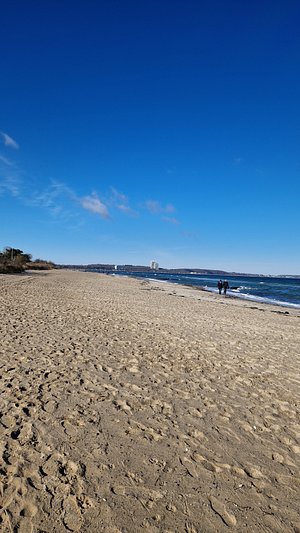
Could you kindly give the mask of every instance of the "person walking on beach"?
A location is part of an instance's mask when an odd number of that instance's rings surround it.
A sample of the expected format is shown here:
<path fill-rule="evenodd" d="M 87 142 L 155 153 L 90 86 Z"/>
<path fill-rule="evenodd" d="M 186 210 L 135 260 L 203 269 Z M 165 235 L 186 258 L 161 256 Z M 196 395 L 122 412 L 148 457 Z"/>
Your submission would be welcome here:
<path fill-rule="evenodd" d="M 226 279 L 223 283 L 223 288 L 224 294 L 226 297 L 227 289 L 229 288 L 229 284 L 227 280 Z"/>
<path fill-rule="evenodd" d="M 219 292 L 219 294 L 221 294 L 223 286 L 223 284 L 222 280 L 219 280 L 217 285 Z"/>

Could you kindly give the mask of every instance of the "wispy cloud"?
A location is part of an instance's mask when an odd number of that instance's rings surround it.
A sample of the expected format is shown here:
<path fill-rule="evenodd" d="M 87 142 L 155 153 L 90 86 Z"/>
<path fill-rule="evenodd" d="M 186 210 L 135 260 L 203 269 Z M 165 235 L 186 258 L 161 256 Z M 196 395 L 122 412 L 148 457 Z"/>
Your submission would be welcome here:
<path fill-rule="evenodd" d="M 157 201 L 152 200 L 148 200 L 145 204 L 148 211 L 152 214 L 156 214 L 171 213 L 175 212 L 175 208 L 172 204 L 168 204 L 165 206 L 161 205 L 161 203 Z"/>
<path fill-rule="evenodd" d="M 0 132 L 0 137 L 2 138 L 2 142 L 3 142 L 5 146 L 15 149 L 18 149 L 19 147 L 18 143 L 11 137 L 7 134 L 1 131 Z"/>
<path fill-rule="evenodd" d="M 128 198 L 125 194 L 112 187 L 109 189 L 108 193 L 99 195 L 97 191 L 92 192 L 88 192 L 84 195 L 80 195 L 65 184 L 55 180 L 50 181 L 43 188 L 37 182 L 35 188 L 32 182 L 25 179 L 20 170 L 8 159 L 1 154 L 0 159 L 2 166 L 3 180 L 0 179 L 0 194 L 10 194 L 11 196 L 18 197 L 18 201 L 29 207 L 34 207 L 42 209 L 49 213 L 56 222 L 68 222 L 81 220 L 84 224 L 83 211 L 87 211 L 107 220 L 112 218 L 113 213 L 118 211 L 125 216 L 137 217 L 140 213 L 130 206 Z M 159 217 L 163 221 L 169 224 L 177 225 L 181 223 L 171 214 L 175 212 L 175 208 L 171 203 L 165 204 L 155 200 L 149 200 L 139 205 L 144 209 Z"/>
<path fill-rule="evenodd" d="M 126 204 L 127 206 L 128 202 L 128 197 L 124 194 L 123 193 L 118 191 L 115 187 L 111 187 L 111 198 L 112 202 L 120 202 L 125 205 Z"/>
<path fill-rule="evenodd" d="M 133 209 L 129 206 L 124 204 L 117 204 L 116 207 L 117 209 L 125 214 L 135 217 L 138 216 L 138 212 Z"/>
<path fill-rule="evenodd" d="M 134 217 L 138 216 L 138 212 L 130 207 L 128 197 L 124 194 L 120 192 L 115 188 L 111 186 L 111 194 L 108 203 L 111 207 L 113 207 L 117 209 L 123 213 Z"/>
<path fill-rule="evenodd" d="M 7 166 L 12 167 L 14 167 L 15 166 L 13 162 L 4 156 L 2 155 L 0 155 L 0 161 Z"/>
<path fill-rule="evenodd" d="M 48 211 L 53 218 L 67 220 L 78 218 L 78 205 L 83 209 L 99 215 L 103 218 L 107 219 L 110 218 L 107 206 L 105 205 L 95 193 L 81 197 L 76 194 L 73 190 L 63 183 L 56 181 L 52 181 L 50 185 L 43 190 L 33 192 L 26 200 L 26 204 L 29 205 L 42 208 Z"/>
<path fill-rule="evenodd" d="M 181 235 L 186 239 L 196 239 L 198 236 L 197 232 L 193 231 L 185 230 L 181 232 Z"/>
<path fill-rule="evenodd" d="M 96 193 L 91 194 L 93 195 L 83 197 L 78 199 L 81 206 L 83 208 L 93 213 L 99 214 L 102 218 L 106 219 L 110 218 L 109 212 L 107 207 L 99 198 Z"/>
<path fill-rule="evenodd" d="M 41 191 L 35 191 L 31 194 L 30 201 L 31 205 L 34 205 L 40 207 L 48 208 L 52 208 L 55 210 L 59 207 L 57 204 L 57 200 L 63 196 L 73 197 L 73 193 L 70 189 L 63 184 L 56 181 L 52 181 L 50 185 L 45 189 Z"/>
<path fill-rule="evenodd" d="M 27 194 L 22 196 L 22 201 L 28 206 L 40 208 L 48 212 L 55 221 L 63 221 L 64 224 L 76 221 L 78 222 L 78 214 L 74 209 L 74 205 L 76 198 L 72 190 L 62 183 L 53 180 L 48 187 L 42 190 L 38 190 L 27 192 Z"/>
<path fill-rule="evenodd" d="M 9 193 L 11 195 L 15 197 L 17 197 L 20 195 L 21 185 L 20 181 L 17 177 L 11 176 L 5 176 L 0 182 L 0 195 L 5 193 Z"/>
<path fill-rule="evenodd" d="M 180 224 L 179 220 L 174 217 L 171 217 L 166 216 L 162 217 L 162 220 L 166 222 L 174 225 L 178 225 Z"/>

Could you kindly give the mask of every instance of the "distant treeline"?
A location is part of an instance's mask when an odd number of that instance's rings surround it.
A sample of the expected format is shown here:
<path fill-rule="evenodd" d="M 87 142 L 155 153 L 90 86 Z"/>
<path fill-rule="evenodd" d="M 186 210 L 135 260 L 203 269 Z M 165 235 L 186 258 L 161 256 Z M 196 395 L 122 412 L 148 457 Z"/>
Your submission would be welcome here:
<path fill-rule="evenodd" d="M 32 260 L 32 255 L 24 252 L 22 250 L 10 247 L 5 247 L 1 253 L 0 251 L 0 274 L 7 274 L 20 273 L 28 269 L 33 270 L 47 270 L 52 269 L 57 267 L 53 262 L 40 259 Z"/>
<path fill-rule="evenodd" d="M 140 265 L 132 265 L 126 264 L 122 265 L 106 264 L 91 264 L 79 265 L 70 264 L 66 265 L 57 265 L 57 268 L 63 268 L 79 270 L 93 270 L 105 272 L 109 273 L 113 271 L 138 272 L 156 272 L 160 273 L 183 274 L 193 274 L 212 275 L 223 276 L 227 275 L 238 276 L 257 276 L 253 274 L 248 274 L 232 272 L 228 272 L 223 270 L 203 269 L 191 268 L 179 268 L 175 269 L 159 268 L 157 270 L 153 270 L 150 266 Z"/>

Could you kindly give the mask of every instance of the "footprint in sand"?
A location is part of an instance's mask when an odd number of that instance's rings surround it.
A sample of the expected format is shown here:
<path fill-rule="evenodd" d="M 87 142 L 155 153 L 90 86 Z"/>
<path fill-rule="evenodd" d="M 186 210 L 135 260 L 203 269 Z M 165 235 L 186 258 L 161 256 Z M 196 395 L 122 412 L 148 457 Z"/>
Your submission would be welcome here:
<path fill-rule="evenodd" d="M 78 507 L 77 502 L 75 496 L 68 496 L 63 502 L 62 506 L 64 511 L 63 517 L 63 521 L 67 528 L 72 531 L 78 531 L 81 529 L 83 521 L 80 510 Z"/>
<path fill-rule="evenodd" d="M 2 525 L 7 528 L 8 531 L 13 531 L 27 533 L 31 533 L 33 530 L 32 518 L 37 514 L 37 508 L 32 499 L 28 499 L 26 481 L 24 478 L 17 478 L 8 481 L 8 482 L 4 487 L 2 493 L 2 497 L 0 500 L 0 505 L 3 512 L 3 520 Z"/>
<path fill-rule="evenodd" d="M 19 442 L 22 446 L 28 442 L 32 437 L 33 433 L 32 429 L 32 425 L 29 421 L 28 423 L 24 423 L 21 427 L 19 431 L 18 440 Z"/>
<path fill-rule="evenodd" d="M 126 401 L 122 400 L 114 400 L 113 402 L 117 409 L 120 410 L 121 410 L 129 414 L 132 414 L 131 408 L 130 407 Z"/>
<path fill-rule="evenodd" d="M 217 499 L 214 496 L 210 497 L 210 503 L 212 508 L 215 512 L 215 513 L 219 515 L 227 526 L 231 527 L 236 526 L 237 522 L 235 516 L 227 511 L 225 505 Z"/>
<path fill-rule="evenodd" d="M 49 400 L 42 405 L 42 409 L 46 412 L 50 414 L 51 414 L 56 410 L 58 406 L 57 402 L 53 400 Z"/>
<path fill-rule="evenodd" d="M 252 466 L 247 466 L 246 468 L 245 466 L 245 471 L 248 476 L 254 479 L 260 479 L 264 478 L 264 476 L 261 471 L 257 468 Z"/>
<path fill-rule="evenodd" d="M 36 506 L 31 502 L 26 502 L 22 510 L 21 509 L 21 514 L 23 518 L 21 519 L 17 528 L 18 533 L 21 532 L 25 533 L 29 533 L 33 531 L 33 524 L 31 519 L 35 516 L 38 510 Z"/>

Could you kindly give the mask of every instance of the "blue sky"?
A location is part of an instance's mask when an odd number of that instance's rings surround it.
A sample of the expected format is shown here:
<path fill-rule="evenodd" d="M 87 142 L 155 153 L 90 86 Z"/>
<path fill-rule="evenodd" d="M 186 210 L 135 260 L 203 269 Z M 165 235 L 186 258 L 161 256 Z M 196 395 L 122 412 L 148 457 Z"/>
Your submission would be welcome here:
<path fill-rule="evenodd" d="M 13 0 L 2 6 L 0 41 L 1 46 L 0 181 L 0 247 L 13 246 L 59 263 L 88 263 L 92 262 L 146 264 L 153 260 L 166 267 L 218 268 L 242 272 L 300 274 L 299 219 L 300 173 L 300 31 L 300 3 L 296 0 L 255 0 L 251 2 L 236 0 L 159 0 L 53 1 Z"/>

